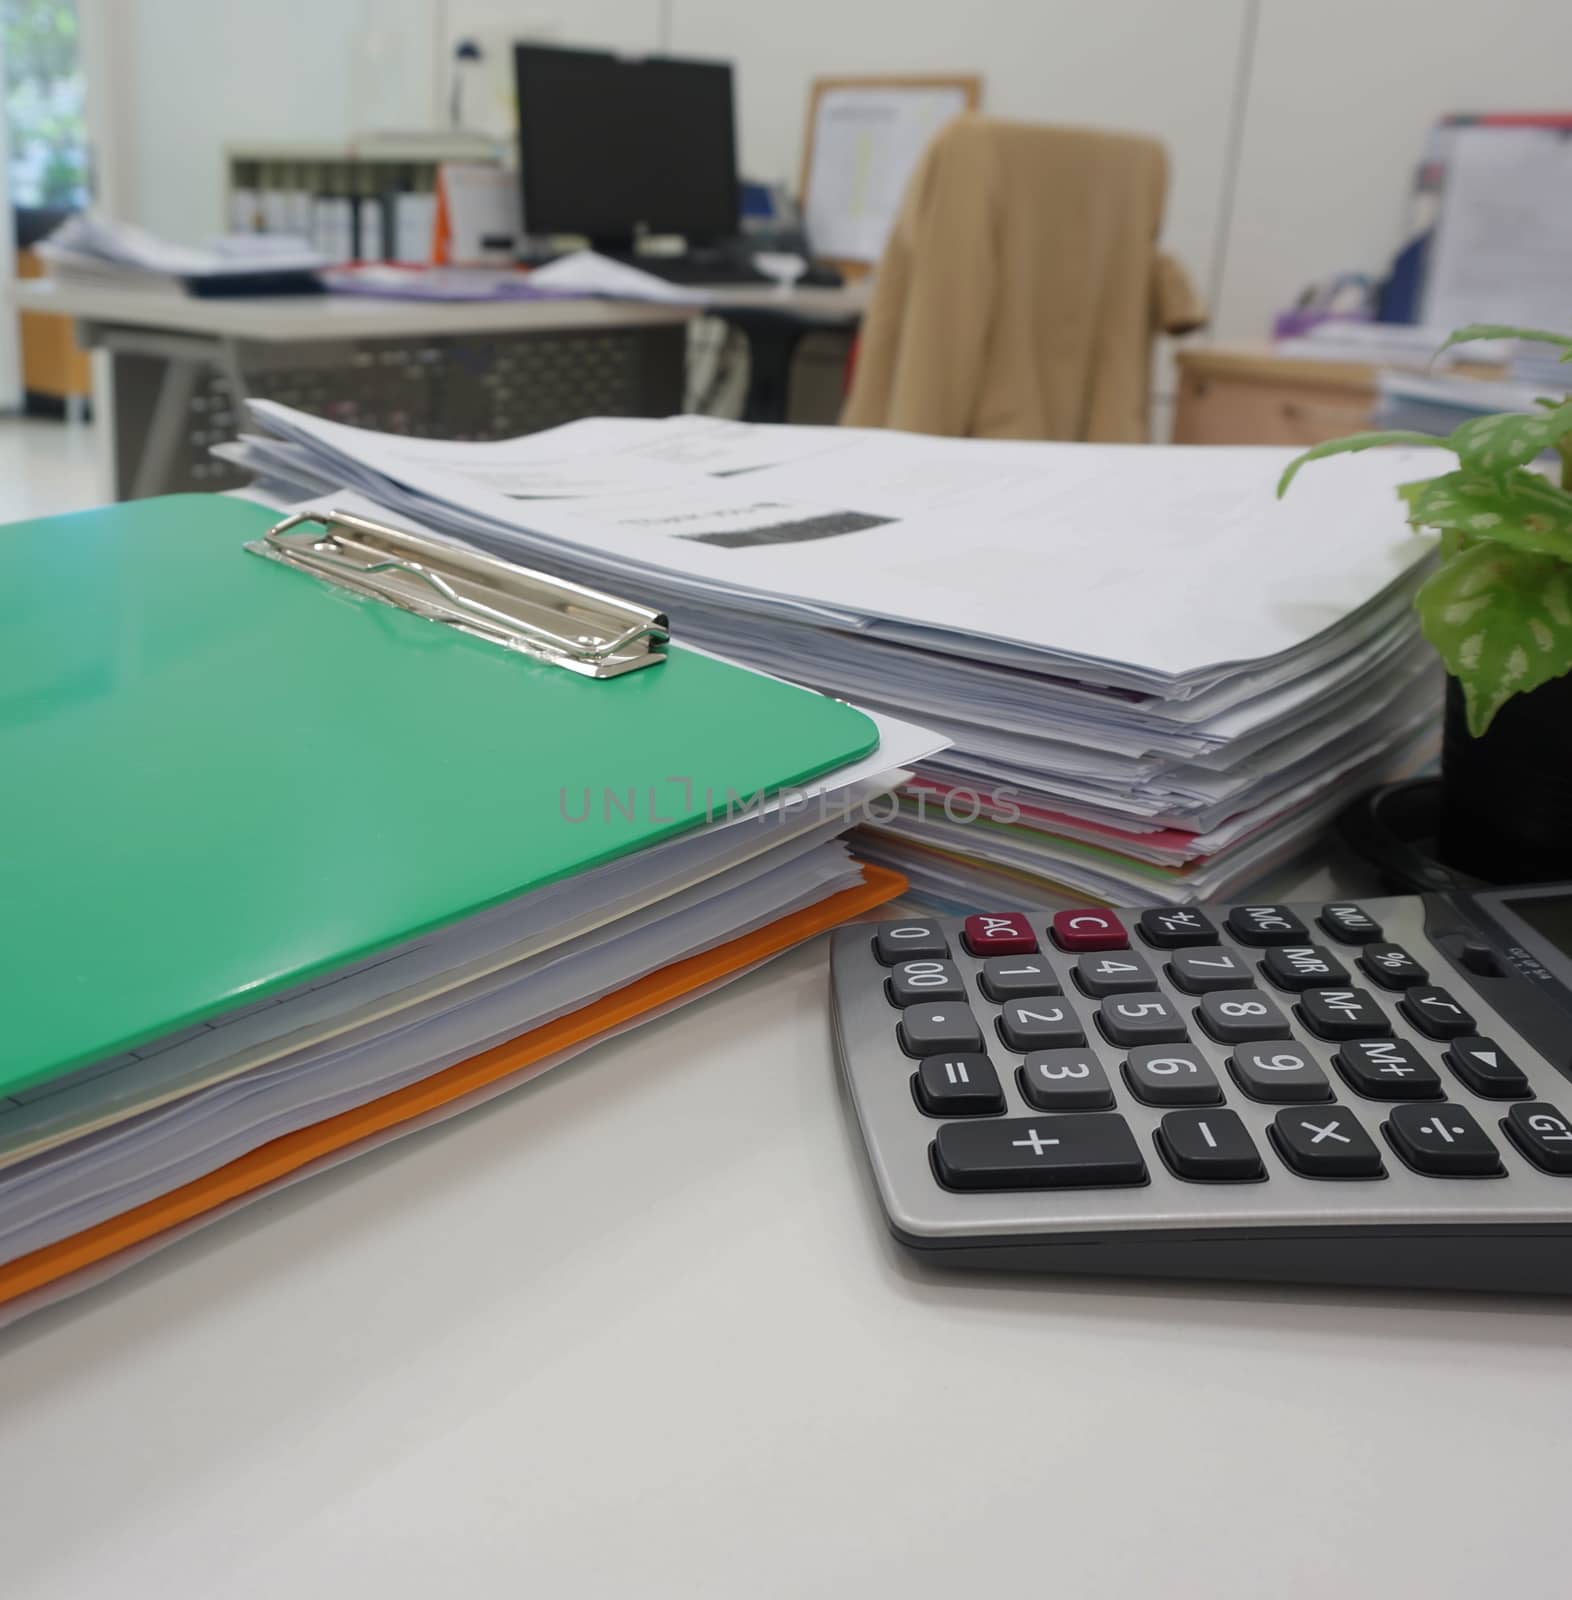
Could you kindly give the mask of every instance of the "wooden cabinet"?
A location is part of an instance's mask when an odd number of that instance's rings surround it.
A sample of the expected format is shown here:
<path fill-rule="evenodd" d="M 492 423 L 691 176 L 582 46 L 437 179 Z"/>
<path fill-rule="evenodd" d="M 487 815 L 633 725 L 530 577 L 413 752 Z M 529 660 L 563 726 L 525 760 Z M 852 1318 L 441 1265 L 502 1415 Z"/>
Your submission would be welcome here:
<path fill-rule="evenodd" d="M 19 316 L 24 391 L 69 402 L 83 400 L 90 394 L 91 380 L 89 356 L 77 346 L 74 323 L 71 318 L 26 310 Z M 42 276 L 43 265 L 31 251 L 20 251 L 17 258 L 17 278 L 24 279 Z"/>
<path fill-rule="evenodd" d="M 1178 352 L 1178 396 L 1172 437 L 1175 444 L 1261 444 L 1307 446 L 1370 426 L 1377 399 L 1377 369 L 1370 366 L 1279 357 L 1264 349 L 1198 346 Z"/>

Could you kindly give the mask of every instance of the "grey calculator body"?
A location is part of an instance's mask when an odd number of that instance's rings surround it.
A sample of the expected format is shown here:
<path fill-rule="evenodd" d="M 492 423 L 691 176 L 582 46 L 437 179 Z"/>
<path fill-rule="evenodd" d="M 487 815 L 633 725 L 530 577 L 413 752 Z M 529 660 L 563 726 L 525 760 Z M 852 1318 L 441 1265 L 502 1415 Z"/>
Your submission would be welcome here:
<path fill-rule="evenodd" d="M 1373 898 L 1355 904 L 1189 908 L 1215 936 L 1174 947 L 1145 937 L 1163 911 L 1080 912 L 1101 938 L 1082 948 L 1069 913 L 1001 913 L 991 919 L 927 918 L 842 928 L 833 938 L 831 983 L 837 1056 L 888 1224 L 900 1242 L 938 1264 L 1088 1273 L 1572 1293 L 1572 884 L 1473 895 Z M 1138 991 L 1090 993 L 1084 972 L 1134 967 Z M 1019 973 L 1000 957 L 971 930 L 1001 924 Z M 1053 1170 L 1065 1150 L 1095 1146 L 1090 1165 Z M 1225 1132 L 1238 1163 L 1221 1177 L 1212 1175 Z M 1125 1028 L 1164 1028 L 1158 1044 L 1133 1043 Z M 1208 963 L 1245 969 L 1217 991 Z M 1248 1039 L 1259 1007 L 1272 1018 L 1266 1040 Z M 1041 968 L 1038 998 L 1008 990 Z M 1060 1092 L 1103 1091 L 1099 1103 L 1058 1102 Z M 928 1001 L 916 979 L 943 989 L 944 1002 Z M 1314 982 L 1317 961 L 1332 968 L 1333 982 Z M 969 1012 L 981 1047 L 964 1037 Z"/>

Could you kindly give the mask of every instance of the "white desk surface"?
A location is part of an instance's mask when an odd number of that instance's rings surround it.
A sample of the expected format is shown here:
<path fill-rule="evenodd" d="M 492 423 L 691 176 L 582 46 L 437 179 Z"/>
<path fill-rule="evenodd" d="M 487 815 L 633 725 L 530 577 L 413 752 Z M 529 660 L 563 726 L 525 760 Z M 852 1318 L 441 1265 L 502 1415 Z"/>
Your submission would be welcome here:
<path fill-rule="evenodd" d="M 956 1274 L 915 1265 L 886 1236 L 835 1081 L 825 1003 L 825 940 L 688 1009 L 621 1038 L 488 1107 L 255 1205 L 111 1283 L 0 1334 L 0 1510 L 5 1594 L 25 1600 L 308 1595 L 767 1598 L 1111 1597 L 1541 1596 L 1568 1592 L 1565 1423 L 1572 1396 L 1572 1329 L 1564 1302 Z"/>
<path fill-rule="evenodd" d="M 19 309 L 68 315 L 89 323 L 279 343 L 321 340 L 629 328 L 686 322 L 701 313 L 699 307 L 591 300 L 549 300 L 434 303 L 338 294 L 225 299 L 206 299 L 142 289 L 66 283 L 41 278 L 15 286 L 14 297 Z M 707 290 L 707 302 L 715 308 L 777 309 L 806 321 L 833 326 L 856 320 L 868 302 L 869 286 L 858 284 L 837 288 L 724 287 Z"/>

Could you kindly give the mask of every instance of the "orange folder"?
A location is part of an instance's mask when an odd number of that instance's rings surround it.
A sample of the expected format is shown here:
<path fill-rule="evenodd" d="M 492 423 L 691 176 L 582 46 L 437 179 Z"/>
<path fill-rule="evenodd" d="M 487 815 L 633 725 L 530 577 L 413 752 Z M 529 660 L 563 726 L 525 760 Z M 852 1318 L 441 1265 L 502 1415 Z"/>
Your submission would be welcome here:
<path fill-rule="evenodd" d="M 895 872 L 862 863 L 863 884 L 715 948 L 667 966 L 591 1004 L 378 1099 L 262 1145 L 216 1170 L 77 1234 L 0 1265 L 0 1306 L 138 1247 L 205 1214 L 224 1207 L 330 1155 L 414 1121 L 571 1046 L 581 1044 L 702 989 L 891 900 L 906 890 L 906 880 Z"/>

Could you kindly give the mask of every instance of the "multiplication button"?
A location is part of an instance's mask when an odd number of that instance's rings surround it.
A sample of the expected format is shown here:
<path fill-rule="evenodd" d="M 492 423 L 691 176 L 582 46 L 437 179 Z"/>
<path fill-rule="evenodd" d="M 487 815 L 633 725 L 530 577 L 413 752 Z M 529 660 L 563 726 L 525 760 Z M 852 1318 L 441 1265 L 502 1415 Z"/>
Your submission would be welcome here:
<path fill-rule="evenodd" d="M 939 1126 L 932 1148 L 936 1174 L 943 1185 L 957 1190 L 995 1190 L 1136 1185 L 1146 1181 L 1146 1165 L 1135 1139 L 1123 1118 L 1110 1112 L 1081 1115 L 965 1122 Z"/>
<path fill-rule="evenodd" d="M 1319 1107 L 1286 1109 L 1278 1113 L 1271 1128 L 1273 1142 L 1287 1165 L 1302 1176 L 1334 1179 L 1371 1178 L 1385 1175 L 1379 1150 L 1351 1113 L 1335 1103 Z"/>

